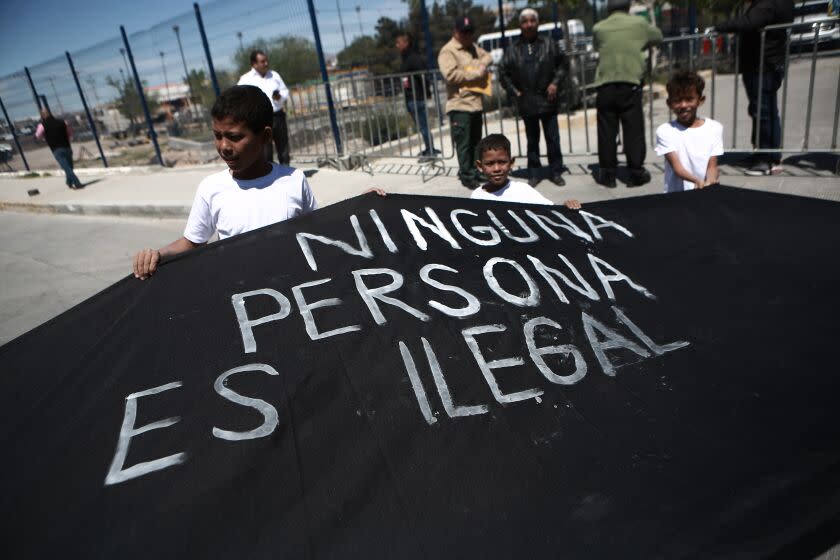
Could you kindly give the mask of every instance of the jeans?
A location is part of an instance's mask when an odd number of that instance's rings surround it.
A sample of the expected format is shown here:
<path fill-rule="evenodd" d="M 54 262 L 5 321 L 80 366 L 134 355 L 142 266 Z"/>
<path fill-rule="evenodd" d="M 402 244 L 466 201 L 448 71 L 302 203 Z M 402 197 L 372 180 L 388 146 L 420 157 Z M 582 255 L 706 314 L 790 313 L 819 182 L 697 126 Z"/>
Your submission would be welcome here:
<path fill-rule="evenodd" d="M 617 145 L 616 141 L 620 122 L 623 134 L 624 150 L 627 160 L 627 164 L 631 171 L 641 169 L 646 155 L 646 144 L 644 136 L 644 118 L 642 104 L 642 86 L 626 83 L 607 83 L 598 88 L 596 100 L 597 116 L 598 154 L 600 169 L 613 170 L 617 167 Z"/>
<path fill-rule="evenodd" d="M 69 186 L 81 186 L 82 184 L 73 171 L 73 157 L 71 148 L 60 147 L 53 150 L 53 155 L 65 173 L 66 179 L 66 184 Z"/>
<path fill-rule="evenodd" d="M 273 141 L 278 157 L 277 162 L 283 165 L 288 165 L 290 162 L 290 155 L 288 141 L 288 131 L 285 111 L 277 111 L 273 116 L 272 125 Z M 268 162 L 273 160 L 272 144 L 269 143 L 265 145 L 265 155 Z"/>
<path fill-rule="evenodd" d="M 541 123 L 547 146 L 549 166 L 555 175 L 561 174 L 563 170 L 563 163 L 560 142 L 559 126 L 557 120 L 557 114 L 552 112 L 527 117 L 523 117 L 527 140 L 527 165 L 530 170 L 541 168 L 539 143 L 540 137 L 540 123 Z"/>
<path fill-rule="evenodd" d="M 467 185 L 478 180 L 478 172 L 475 165 L 477 145 L 481 138 L 482 130 L 482 112 L 450 111 L 448 114 L 450 118 L 452 139 L 455 147 L 459 165 L 458 176 L 462 184 Z"/>
<path fill-rule="evenodd" d="M 759 74 L 743 73 L 743 80 L 748 99 L 748 112 L 752 118 L 752 127 L 751 140 L 754 146 L 760 149 L 772 149 L 781 147 L 781 127 L 777 95 L 783 79 L 783 69 L 777 68 L 763 72 L 761 85 L 759 82 Z M 780 152 L 760 154 L 760 158 L 772 163 L 777 163 L 781 161 Z M 755 132 L 758 124 L 758 146 L 755 146 Z M 761 102 L 760 115 L 757 116 L 759 96 Z"/>
<path fill-rule="evenodd" d="M 410 100 L 406 99 L 406 107 L 407 111 L 418 128 L 423 140 L 425 148 L 425 153 L 432 155 L 433 146 L 427 121 L 426 104 L 424 100 Z"/>

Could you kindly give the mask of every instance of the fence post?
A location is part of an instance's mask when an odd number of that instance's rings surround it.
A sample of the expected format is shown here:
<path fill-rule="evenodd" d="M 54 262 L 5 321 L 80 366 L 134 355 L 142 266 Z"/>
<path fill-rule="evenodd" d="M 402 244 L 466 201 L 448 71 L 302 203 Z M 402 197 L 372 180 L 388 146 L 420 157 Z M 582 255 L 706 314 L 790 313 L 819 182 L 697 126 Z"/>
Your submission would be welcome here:
<path fill-rule="evenodd" d="M 443 126 L 443 113 L 441 110 L 437 79 L 432 71 L 436 66 L 436 60 L 434 54 L 434 48 L 433 41 L 430 29 L 429 18 L 425 0 L 420 0 L 421 17 L 425 42 L 425 48 L 427 63 L 428 75 L 430 80 L 439 122 L 439 127 Z"/>
<path fill-rule="evenodd" d="M 317 21 L 313 0 L 307 0 L 308 7 L 318 56 L 321 75 L 324 85 L 330 120 L 331 128 L 333 133 L 337 155 L 339 156 L 343 155 L 342 144 L 336 116 L 336 112 L 331 91 L 328 74 Z"/>
<path fill-rule="evenodd" d="M 27 171 L 31 171 L 31 170 L 19 142 L 15 128 L 14 124 L 10 119 L 1 98 L 0 99 L 0 108 L 2 111 L 9 127 L 19 154 L 20 154 L 25 167 Z"/>
<path fill-rule="evenodd" d="M 500 29 L 501 37 L 501 42 L 503 53 L 506 48 L 507 44 L 505 33 L 505 26 L 503 8 L 503 0 L 498 0 L 499 20 Z"/>
<path fill-rule="evenodd" d="M 198 3 L 193 4 L 198 26 L 200 33 L 208 65 L 208 68 L 212 84 L 215 94 L 217 97 L 221 94 L 216 74 L 214 68 L 208 42 L 206 35 L 200 10 Z"/>
<path fill-rule="evenodd" d="M 39 113 L 39 115 L 42 108 L 42 104 L 36 89 L 29 70 L 28 67 L 24 67 L 25 74 L 26 76 Z"/>
<path fill-rule="evenodd" d="M 95 124 L 88 106 L 81 86 L 77 74 L 76 70 L 69 51 L 66 51 L 65 53 L 83 105 L 87 118 L 104 166 L 106 169 L 108 166 L 107 161 L 103 151 Z"/>
<path fill-rule="evenodd" d="M 432 36 L 430 31 L 429 18 L 426 6 L 425 0 L 420 0 L 420 6 L 425 45 L 425 49 L 427 61 L 427 69 L 432 70 L 436 65 L 436 61 L 434 55 L 434 49 Z"/>
<path fill-rule="evenodd" d="M 148 107 L 143 89 L 135 63 L 126 32 L 121 24 L 120 29 L 137 90 L 139 97 L 149 130 L 150 138 L 153 144 L 158 159 L 161 166 L 165 166 L 161 153 L 156 134 Z"/>

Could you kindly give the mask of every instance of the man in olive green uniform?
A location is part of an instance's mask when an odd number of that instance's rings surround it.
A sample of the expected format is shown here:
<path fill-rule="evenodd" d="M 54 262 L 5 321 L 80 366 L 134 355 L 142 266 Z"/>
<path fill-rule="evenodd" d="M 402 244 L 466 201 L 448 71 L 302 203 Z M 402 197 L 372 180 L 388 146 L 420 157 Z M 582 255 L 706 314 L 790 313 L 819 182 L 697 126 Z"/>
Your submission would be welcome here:
<path fill-rule="evenodd" d="M 642 17 L 629 15 L 630 0 L 608 0 L 609 16 L 593 27 L 594 44 L 599 54 L 599 62 L 596 72 L 597 97 L 596 101 L 597 117 L 599 169 L 596 175 L 596 181 L 610 188 L 615 187 L 615 171 L 617 166 L 616 141 L 620 121 L 623 132 L 624 148 L 629 170 L 629 183 L 632 187 L 650 182 L 650 174 L 643 167 L 646 152 L 642 103 L 642 82 L 645 70 L 644 50 L 651 45 L 658 44 L 662 39 L 662 32 Z"/>
<path fill-rule="evenodd" d="M 479 187 L 478 171 L 475 165 L 476 158 L 475 149 L 481 137 L 483 103 L 482 94 L 472 89 L 479 89 L 484 83 L 487 76 L 487 67 L 492 60 L 489 54 L 474 43 L 473 38 L 475 30 L 472 20 L 466 16 L 456 19 L 453 38 L 443 46 L 438 57 L 438 66 L 447 85 L 447 96 L 446 111 L 449 116 L 453 144 L 457 154 L 459 166 L 459 178 L 462 184 L 469 188 Z"/>

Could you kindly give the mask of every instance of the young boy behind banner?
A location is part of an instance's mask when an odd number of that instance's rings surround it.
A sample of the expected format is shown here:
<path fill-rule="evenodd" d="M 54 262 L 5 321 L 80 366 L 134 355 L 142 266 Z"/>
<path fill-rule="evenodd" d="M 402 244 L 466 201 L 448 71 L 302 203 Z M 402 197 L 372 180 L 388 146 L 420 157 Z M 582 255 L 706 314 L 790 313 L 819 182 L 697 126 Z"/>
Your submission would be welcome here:
<path fill-rule="evenodd" d="M 719 174 L 716 157 L 723 154 L 723 127 L 720 123 L 709 118 L 698 118 L 697 111 L 705 100 L 703 93 L 705 82 L 696 72 L 680 71 L 674 74 L 666 86 L 668 94 L 667 103 L 676 116 L 675 120 L 661 125 L 656 129 L 656 153 L 665 157 L 665 192 L 678 192 L 696 188 L 700 189 L 718 182 Z"/>
<path fill-rule="evenodd" d="M 222 239 L 304 214 L 316 209 L 317 203 L 302 171 L 290 167 L 269 162 L 265 156 L 265 146 L 272 141 L 272 106 L 263 92 L 255 86 L 233 86 L 218 97 L 211 110 L 216 149 L 229 168 L 208 176 L 199 184 L 182 237 L 161 249 L 145 249 L 138 252 L 133 259 L 133 271 L 136 278 L 144 279 L 154 274 L 161 259 L 179 254 L 207 243 L 217 230 Z"/>
<path fill-rule="evenodd" d="M 476 162 L 477 167 L 489 180 L 483 185 L 473 190 L 470 198 L 477 199 L 507 202 L 553 205 L 552 201 L 545 197 L 527 183 L 509 180 L 509 175 L 511 171 L 514 159 L 511 155 L 511 147 L 510 142 L 503 134 L 489 134 L 478 143 L 476 152 L 479 158 Z M 565 206 L 571 209 L 581 209 L 581 204 L 578 200 L 571 199 L 564 202 Z"/>

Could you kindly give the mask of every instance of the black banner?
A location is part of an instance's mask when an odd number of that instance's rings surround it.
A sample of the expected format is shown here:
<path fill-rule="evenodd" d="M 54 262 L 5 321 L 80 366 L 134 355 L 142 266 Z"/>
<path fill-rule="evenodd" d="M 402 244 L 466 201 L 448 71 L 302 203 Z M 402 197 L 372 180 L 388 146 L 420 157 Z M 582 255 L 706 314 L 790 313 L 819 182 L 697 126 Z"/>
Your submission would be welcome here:
<path fill-rule="evenodd" d="M 536 556 L 639 558 L 800 556 L 817 553 L 835 543 L 840 512 L 840 424 L 836 418 L 840 204 L 715 186 L 704 191 L 587 204 L 583 210 L 416 196 L 360 196 L 309 215 L 201 248 L 165 265 L 147 282 L 127 278 L 1 349 L 4 545 L 12 557 L 499 557 Z"/>

